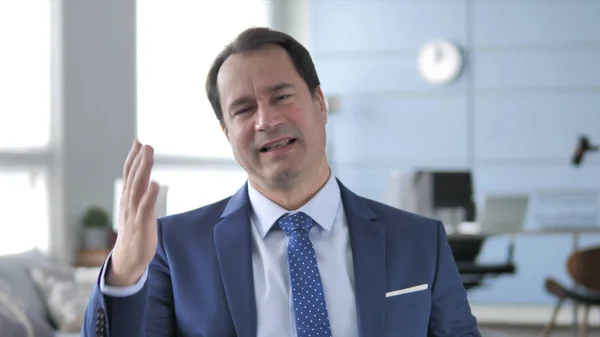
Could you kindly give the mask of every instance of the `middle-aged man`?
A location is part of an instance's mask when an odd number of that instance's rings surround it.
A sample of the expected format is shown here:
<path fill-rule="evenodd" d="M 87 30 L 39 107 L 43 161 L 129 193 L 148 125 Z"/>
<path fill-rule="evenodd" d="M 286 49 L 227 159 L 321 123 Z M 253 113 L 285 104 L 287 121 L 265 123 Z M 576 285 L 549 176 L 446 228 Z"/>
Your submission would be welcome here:
<path fill-rule="evenodd" d="M 231 197 L 188 212 L 156 219 L 154 206 L 158 191 L 157 183 L 150 180 L 153 158 L 153 149 L 136 141 L 125 162 L 118 239 L 102 270 L 86 311 L 83 336 L 139 337 L 144 336 L 262 337 L 321 336 L 347 337 L 424 336 L 480 336 L 442 225 L 437 221 L 396 209 L 354 194 L 332 175 L 325 153 L 327 112 L 324 97 L 316 71 L 308 51 L 289 35 L 265 28 L 253 28 L 243 32 L 218 55 L 207 76 L 206 91 L 217 118 L 238 162 L 248 174 L 248 181 Z"/>

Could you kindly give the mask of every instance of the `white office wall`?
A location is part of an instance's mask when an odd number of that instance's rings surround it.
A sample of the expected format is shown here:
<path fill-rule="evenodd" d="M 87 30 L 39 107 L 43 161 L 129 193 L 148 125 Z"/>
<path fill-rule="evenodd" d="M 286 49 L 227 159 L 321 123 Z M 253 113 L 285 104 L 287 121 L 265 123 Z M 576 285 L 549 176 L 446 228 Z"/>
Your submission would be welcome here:
<path fill-rule="evenodd" d="M 570 160 L 579 134 L 587 134 L 594 143 L 600 141 L 600 116 L 598 109 L 600 98 L 600 67 L 593 61 L 600 58 L 599 2 L 582 0 L 521 1 L 437 0 L 370 1 L 310 0 L 311 49 L 325 92 L 339 95 L 342 107 L 332 121 L 333 132 L 329 133 L 329 141 L 333 141 L 335 171 L 348 187 L 365 196 L 381 200 L 392 173 L 418 168 L 446 170 L 471 169 L 474 174 L 475 195 L 481 210 L 483 196 L 494 193 L 529 193 L 537 189 L 558 188 L 600 187 L 599 171 L 600 156 L 590 153 L 581 167 L 572 167 Z M 521 236 L 516 242 L 514 258 L 518 268 L 516 275 L 505 276 L 490 280 L 486 286 L 470 291 L 472 303 L 493 305 L 554 304 L 554 299 L 543 288 L 544 278 L 551 276 L 563 281 L 569 280 L 563 262 L 572 250 L 572 234 L 540 236 Z M 428 85 L 418 74 L 417 57 L 419 49 L 427 40 L 446 38 L 458 44 L 464 56 L 465 66 L 458 81 L 439 87 Z M 480 256 L 482 262 L 504 262 L 508 252 L 507 240 L 501 236 L 487 240 Z M 599 234 L 585 234 L 580 241 L 580 247 L 599 244 Z"/>

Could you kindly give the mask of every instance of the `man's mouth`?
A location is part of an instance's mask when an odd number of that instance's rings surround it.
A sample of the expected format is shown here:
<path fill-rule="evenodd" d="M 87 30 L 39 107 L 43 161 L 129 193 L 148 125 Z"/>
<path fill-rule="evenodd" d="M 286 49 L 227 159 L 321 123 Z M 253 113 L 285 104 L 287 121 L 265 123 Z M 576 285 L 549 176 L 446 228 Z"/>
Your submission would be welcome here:
<path fill-rule="evenodd" d="M 260 151 L 264 153 L 272 151 L 289 145 L 294 143 L 297 139 L 292 138 L 273 143 L 268 145 L 261 148 Z"/>

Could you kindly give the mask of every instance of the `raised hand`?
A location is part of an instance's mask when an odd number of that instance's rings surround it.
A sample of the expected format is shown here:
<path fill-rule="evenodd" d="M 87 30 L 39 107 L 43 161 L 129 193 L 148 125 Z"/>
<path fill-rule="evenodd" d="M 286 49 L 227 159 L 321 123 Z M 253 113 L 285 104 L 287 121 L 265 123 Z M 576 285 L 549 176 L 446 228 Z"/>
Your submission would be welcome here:
<path fill-rule="evenodd" d="M 148 145 L 142 145 L 136 139 L 126 159 L 123 170 L 123 178 L 124 182 L 119 209 L 118 236 L 112 254 L 111 263 L 106 275 L 106 284 L 114 286 L 126 286 L 135 284 L 141 277 L 155 254 L 157 245 L 157 220 L 155 212 L 155 205 L 159 190 L 159 185 L 155 181 L 150 182 L 150 177 L 153 164 L 153 148 Z"/>

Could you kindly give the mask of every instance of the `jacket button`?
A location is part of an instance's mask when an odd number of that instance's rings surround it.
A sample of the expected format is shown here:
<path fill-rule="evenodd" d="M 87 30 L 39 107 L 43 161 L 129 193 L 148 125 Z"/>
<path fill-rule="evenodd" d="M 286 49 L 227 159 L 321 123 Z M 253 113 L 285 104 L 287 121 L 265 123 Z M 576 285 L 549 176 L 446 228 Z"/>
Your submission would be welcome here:
<path fill-rule="evenodd" d="M 97 310 L 96 321 L 96 326 L 95 333 L 96 331 L 96 336 L 101 337 L 105 336 L 104 332 L 105 330 L 105 323 L 104 318 L 105 320 L 105 314 L 102 308 L 98 308 Z"/>

